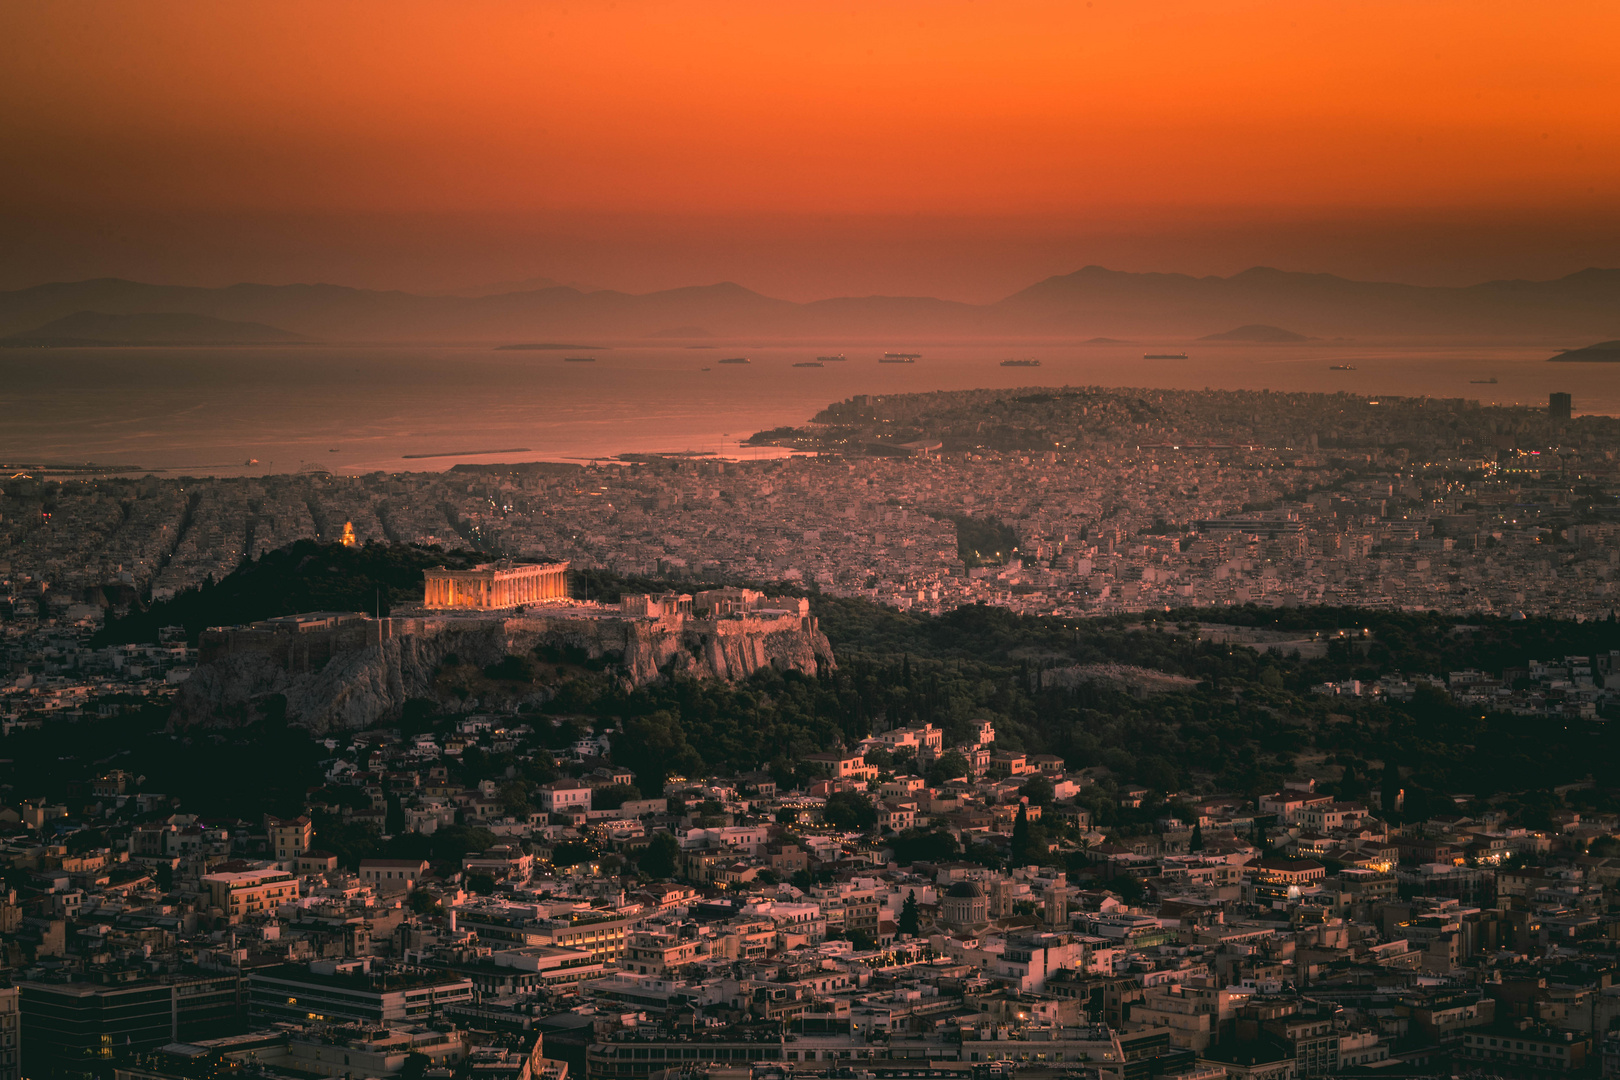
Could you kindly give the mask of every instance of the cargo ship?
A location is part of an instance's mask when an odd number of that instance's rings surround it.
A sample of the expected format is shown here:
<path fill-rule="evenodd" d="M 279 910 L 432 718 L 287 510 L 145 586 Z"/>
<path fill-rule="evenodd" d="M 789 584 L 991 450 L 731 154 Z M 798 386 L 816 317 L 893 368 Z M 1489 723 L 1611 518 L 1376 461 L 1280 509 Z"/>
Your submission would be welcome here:
<path fill-rule="evenodd" d="M 820 368 L 824 367 L 824 363 L 818 359 L 814 361 L 804 361 L 792 363 L 792 366 L 798 368 Z"/>
<path fill-rule="evenodd" d="M 1483 385 L 1494 385 L 1498 383 L 1497 378 L 1493 377 L 1486 379 L 1474 379 L 1470 380 L 1470 384 Z"/>
<path fill-rule="evenodd" d="M 575 363 L 592 363 L 596 362 L 596 358 L 592 357 L 566 357 L 564 362 Z"/>
<path fill-rule="evenodd" d="M 842 353 L 837 355 L 817 356 L 816 360 L 823 363 L 830 362 L 842 362 L 847 359 Z"/>
<path fill-rule="evenodd" d="M 921 354 L 907 353 L 885 353 L 879 360 L 880 363 L 895 363 L 906 364 L 915 363 L 921 356 Z"/>
<path fill-rule="evenodd" d="M 1186 353 L 1171 353 L 1155 354 L 1149 353 L 1144 355 L 1142 359 L 1149 360 L 1180 360 L 1189 359 Z"/>
<path fill-rule="evenodd" d="M 1037 359 L 1006 359 L 1001 361 L 999 366 L 1006 367 L 1028 367 L 1032 368 L 1041 366 L 1041 361 Z"/>
<path fill-rule="evenodd" d="M 751 363 L 751 359 L 744 357 L 736 358 L 722 358 L 717 363 L 731 365 L 746 365 Z"/>
<path fill-rule="evenodd" d="M 1330 365 L 1328 370 L 1335 371 L 1352 371 L 1357 370 L 1355 366 L 1351 365 L 1344 365 Z"/>

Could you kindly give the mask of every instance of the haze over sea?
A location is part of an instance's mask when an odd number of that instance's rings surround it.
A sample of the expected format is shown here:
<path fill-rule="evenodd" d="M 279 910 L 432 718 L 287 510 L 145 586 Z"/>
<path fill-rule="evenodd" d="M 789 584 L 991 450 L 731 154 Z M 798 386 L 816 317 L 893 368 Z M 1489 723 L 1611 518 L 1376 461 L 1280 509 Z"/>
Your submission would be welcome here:
<path fill-rule="evenodd" d="M 1571 392 L 1577 413 L 1620 414 L 1620 365 L 1547 363 L 1549 348 L 1422 345 L 990 345 L 914 346 L 898 343 L 884 347 L 625 346 L 583 351 L 494 351 L 487 345 L 459 347 L 139 348 L 8 350 L 0 353 L 0 463 L 92 463 L 181 475 L 249 475 L 319 468 L 342 474 L 443 469 L 462 461 L 588 460 L 635 452 L 738 453 L 738 441 L 761 429 L 804 422 L 825 405 L 855 395 L 1002 387 L 1127 386 L 1418 395 L 1544 405 L 1551 390 Z M 885 349 L 921 352 L 916 364 L 878 364 Z M 823 352 L 848 356 L 819 368 L 792 367 Z M 1143 360 L 1144 352 L 1184 352 L 1187 360 Z M 1041 367 L 999 367 L 1005 358 L 1037 358 Z M 747 366 L 717 363 L 735 355 L 753 358 Z M 575 355 L 595 356 L 596 363 L 565 362 Z"/>

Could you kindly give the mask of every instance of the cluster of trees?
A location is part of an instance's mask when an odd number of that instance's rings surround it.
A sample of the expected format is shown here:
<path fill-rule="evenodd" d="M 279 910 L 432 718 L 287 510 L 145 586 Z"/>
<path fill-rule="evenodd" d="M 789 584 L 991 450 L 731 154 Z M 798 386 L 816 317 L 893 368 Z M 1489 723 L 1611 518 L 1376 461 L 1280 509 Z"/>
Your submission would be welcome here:
<path fill-rule="evenodd" d="M 396 604 L 421 603 L 424 570 L 441 565 L 464 569 L 478 559 L 472 552 L 394 544 L 370 543 L 355 547 L 301 540 L 242 564 L 218 582 L 209 579 L 201 586 L 147 606 L 134 608 L 123 618 L 110 617 L 96 639 L 97 644 L 155 641 L 160 627 L 183 626 L 192 643 L 207 626 L 228 625 L 311 611 L 356 611 L 389 613 Z"/>
<path fill-rule="evenodd" d="M 1357 799 L 1402 787 L 1409 819 L 1451 810 L 1450 792 L 1524 792 L 1515 807 L 1527 822 L 1546 819 L 1559 807 L 1534 793 L 1582 778 L 1596 761 L 1620 760 L 1620 725 L 1471 713 L 1442 691 L 1425 687 L 1408 703 L 1315 697 L 1308 686 L 1329 679 L 1505 666 L 1572 653 L 1592 655 L 1620 647 L 1620 623 L 1448 617 L 1351 609 L 1235 609 L 1085 620 L 1024 616 L 999 608 L 967 607 L 940 616 L 896 611 L 857 600 L 812 595 L 812 605 L 839 658 L 839 670 L 814 678 L 770 669 L 737 684 L 677 680 L 629 690 L 613 671 L 554 667 L 555 658 L 515 657 L 470 673 L 488 685 L 531 687 L 546 680 L 553 698 L 531 717 L 537 733 L 525 756 L 468 751 L 453 767 L 462 783 L 497 777 L 508 812 L 527 813 L 533 787 L 559 775 L 543 748 L 560 749 L 591 730 L 614 729 L 614 759 L 635 771 L 639 789 L 603 793 L 608 800 L 660 795 L 669 776 L 769 769 L 780 784 L 803 784 L 815 775 L 804 757 L 893 726 L 935 723 L 950 743 L 967 741 L 981 720 L 994 722 L 1001 747 L 1060 755 L 1070 767 L 1105 766 L 1111 781 L 1171 791 L 1201 784 L 1254 795 L 1281 783 L 1303 752 L 1323 754 L 1344 770 L 1339 794 Z M 162 711 L 137 706 L 119 718 L 13 733 L 12 762 L 27 762 L 30 789 L 58 792 L 87 775 L 86 746 L 149 778 L 146 787 L 181 794 L 186 809 L 220 817 L 296 813 L 330 751 L 287 725 L 268 700 L 259 724 L 206 734 L 165 732 Z M 109 625 L 104 641 L 151 638 L 159 625 L 201 626 L 322 608 L 366 609 L 418 596 L 424 567 L 467 562 L 469 555 L 383 544 L 349 549 L 304 541 L 245 566 L 221 581 Z M 1369 638 L 1310 660 L 1201 640 L 1191 624 L 1204 620 L 1282 630 L 1369 629 Z M 1056 687 L 1042 675 L 1054 668 L 1112 661 L 1189 676 L 1195 689 L 1143 697 L 1101 682 Z M 1082 794 L 1103 827 L 1133 828 L 1148 824 L 1156 808 L 1121 809 L 1105 783 Z M 579 588 L 601 598 L 670 587 L 670 582 L 586 571 Z M 408 702 L 398 727 L 407 735 L 448 725 L 441 701 Z M 934 784 L 968 771 L 962 756 L 949 751 L 926 770 Z M 911 761 L 884 751 L 873 762 L 886 771 L 908 770 Z M 1032 779 L 1025 794 L 1037 805 L 1050 800 L 1050 787 Z M 866 813 L 852 804 L 832 811 L 842 821 L 863 822 Z M 940 841 L 918 836 L 904 841 L 930 853 Z M 241 783 L 242 761 L 255 762 L 255 784 Z"/>

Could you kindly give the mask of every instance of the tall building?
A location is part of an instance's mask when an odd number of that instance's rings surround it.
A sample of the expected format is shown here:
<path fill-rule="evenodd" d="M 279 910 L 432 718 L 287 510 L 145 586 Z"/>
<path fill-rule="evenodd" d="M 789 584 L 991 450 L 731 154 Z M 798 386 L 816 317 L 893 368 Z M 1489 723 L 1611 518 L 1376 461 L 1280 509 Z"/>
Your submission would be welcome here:
<path fill-rule="evenodd" d="M 209 874 L 202 877 L 202 884 L 208 888 L 211 905 L 227 916 L 231 923 L 239 922 L 243 917 L 274 911 L 283 903 L 297 900 L 299 895 L 298 879 L 291 873 L 281 870 L 258 870 Z"/>
<path fill-rule="evenodd" d="M 0 1080 L 20 1080 L 21 1075 L 20 1056 L 21 1029 L 20 1020 L 20 991 L 14 987 L 0 988 Z"/>
<path fill-rule="evenodd" d="M 1572 416 L 1572 398 L 1569 393 L 1553 392 L 1549 394 L 1549 418 L 1553 420 L 1569 421 Z"/>
<path fill-rule="evenodd" d="M 446 1005 L 471 1003 L 474 995 L 471 980 L 449 973 L 396 968 L 372 968 L 368 961 L 319 961 L 308 966 L 288 964 L 256 970 L 249 975 L 249 1015 L 257 1023 L 320 1021 L 324 1022 L 373 1024 L 424 1023 L 437 1017 Z"/>
<path fill-rule="evenodd" d="M 292 819 L 266 818 L 266 826 L 272 858 L 283 862 L 295 860 L 309 849 L 313 839 L 313 828 L 311 820 L 307 816 L 301 815 Z"/>
<path fill-rule="evenodd" d="M 27 1062 L 24 1074 L 32 1080 L 83 1080 L 102 1075 L 115 1060 L 176 1041 L 218 1037 L 240 1029 L 242 1021 L 241 977 L 233 973 L 117 982 L 20 982 L 17 1004 L 22 1029 L 13 1044 L 22 1046 Z M 4 1052 L 6 1028 L 0 1023 L 0 1052 Z"/>

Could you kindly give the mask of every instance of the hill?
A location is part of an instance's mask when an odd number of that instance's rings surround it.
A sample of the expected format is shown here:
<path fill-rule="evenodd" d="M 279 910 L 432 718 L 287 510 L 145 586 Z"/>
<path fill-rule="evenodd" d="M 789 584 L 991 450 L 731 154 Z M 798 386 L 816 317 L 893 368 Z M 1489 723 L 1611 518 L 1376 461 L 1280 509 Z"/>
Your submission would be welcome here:
<path fill-rule="evenodd" d="M 368 545 L 352 548 L 305 539 L 240 566 L 221 580 L 132 611 L 124 619 L 111 618 L 96 639 L 102 644 L 156 640 L 160 627 L 183 626 L 189 640 L 195 641 L 203 629 L 212 626 L 231 625 L 311 611 L 353 611 L 389 613 L 394 605 L 421 603 L 424 570 L 441 565 L 465 569 L 477 560 L 469 553 L 399 545 Z"/>
<path fill-rule="evenodd" d="M 1620 340 L 1603 341 L 1583 348 L 1564 351 L 1550 358 L 1548 362 L 1620 362 Z"/>
<path fill-rule="evenodd" d="M 1260 324 L 1248 324 L 1225 332 L 1206 335 L 1197 340 L 1201 341 L 1218 342 L 1263 343 L 1291 343 L 1312 340 L 1306 336 L 1275 326 Z"/>
<path fill-rule="evenodd" d="M 1464 287 L 1426 287 L 1257 268 L 1227 277 L 1121 272 L 1094 266 L 1047 279 L 993 304 L 971 304 L 926 297 L 883 296 L 845 297 L 802 303 L 767 297 L 731 282 L 639 294 L 556 286 L 479 296 L 421 295 L 320 284 L 272 286 L 246 283 L 219 289 L 153 285 L 118 279 L 52 283 L 0 294 L 0 334 L 35 335 L 62 318 L 92 311 L 111 316 L 152 315 L 204 317 L 331 341 L 604 341 L 694 337 L 884 341 L 896 345 L 956 338 L 1056 337 L 1083 340 L 1194 337 L 1212 325 L 1287 327 L 1315 337 L 1354 336 L 1544 339 L 1612 335 L 1620 302 L 1620 270 L 1589 269 L 1552 281 L 1499 281 Z"/>
<path fill-rule="evenodd" d="M 307 340 L 300 335 L 263 323 L 236 321 L 185 312 L 158 312 L 111 314 L 97 311 L 83 310 L 53 320 L 32 330 L 10 335 L 0 340 L 0 346 L 17 347 L 229 345 L 291 343 Z"/>

